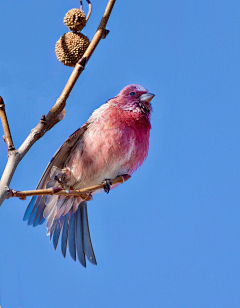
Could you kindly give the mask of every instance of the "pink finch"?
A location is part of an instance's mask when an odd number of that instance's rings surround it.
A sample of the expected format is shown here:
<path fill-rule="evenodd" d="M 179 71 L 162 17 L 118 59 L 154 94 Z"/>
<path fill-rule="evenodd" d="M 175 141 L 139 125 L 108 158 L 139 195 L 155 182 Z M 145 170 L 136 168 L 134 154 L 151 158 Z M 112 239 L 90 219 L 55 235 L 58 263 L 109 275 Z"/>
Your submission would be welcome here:
<path fill-rule="evenodd" d="M 151 101 L 154 95 L 150 93 L 142 86 L 133 84 L 126 87 L 116 96 L 94 111 L 87 122 L 67 139 L 52 158 L 36 189 L 64 186 L 65 189 L 80 189 L 99 184 L 105 182 L 105 191 L 109 192 L 111 181 L 119 175 L 132 174 L 143 162 L 146 158 L 148 153 L 150 131 Z M 28 220 L 28 225 L 38 226 L 47 220 L 47 233 L 53 241 L 54 248 L 57 248 L 60 235 L 62 231 L 61 245 L 62 255 L 66 256 L 67 245 L 71 256 L 75 261 L 77 256 L 82 266 L 86 266 L 85 255 L 91 263 L 96 264 L 96 259 L 93 250 L 89 231 L 86 202 L 79 197 L 52 196 L 36 196 L 32 198 L 24 215 L 24 220 Z"/>

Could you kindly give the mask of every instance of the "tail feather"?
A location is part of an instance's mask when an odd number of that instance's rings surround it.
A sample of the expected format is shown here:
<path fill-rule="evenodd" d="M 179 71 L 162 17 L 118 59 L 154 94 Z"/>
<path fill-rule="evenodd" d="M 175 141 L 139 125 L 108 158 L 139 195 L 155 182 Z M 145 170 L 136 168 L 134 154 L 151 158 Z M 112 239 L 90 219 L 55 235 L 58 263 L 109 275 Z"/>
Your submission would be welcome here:
<path fill-rule="evenodd" d="M 92 264 L 97 265 L 97 264 L 91 241 L 90 233 L 89 228 L 87 210 L 87 205 L 86 201 L 85 201 L 80 204 L 81 218 L 82 218 L 83 230 L 83 241 L 84 251 L 88 259 Z"/>
<path fill-rule="evenodd" d="M 23 219 L 28 221 L 28 225 L 32 225 L 35 227 L 42 224 L 47 220 L 47 235 L 50 235 L 50 242 L 52 239 L 54 248 L 56 250 L 58 245 L 61 233 L 62 233 L 61 240 L 61 249 L 64 259 L 66 256 L 67 246 L 70 255 L 74 261 L 78 259 L 81 264 L 86 268 L 86 257 L 91 263 L 95 265 L 97 264 L 92 245 L 89 228 L 87 210 L 87 204 L 84 200 L 83 203 L 78 197 L 66 198 L 55 196 L 50 201 L 46 207 L 44 196 L 34 196 L 31 200 L 25 213 Z"/>
<path fill-rule="evenodd" d="M 76 261 L 76 249 L 75 232 L 76 227 L 75 229 L 76 224 L 75 223 L 76 221 L 75 216 L 75 212 L 74 214 L 72 209 L 71 208 L 69 215 L 70 215 L 69 222 L 69 227 L 68 242 L 68 246 L 69 252 L 73 260 Z"/>
<path fill-rule="evenodd" d="M 63 204 L 66 200 L 65 196 L 61 196 L 58 198 L 57 207 L 57 211 L 61 210 L 60 209 L 63 205 Z"/>
<path fill-rule="evenodd" d="M 86 267 L 86 262 L 84 250 L 83 241 L 83 226 L 81 216 L 80 205 L 76 213 L 76 247 L 78 259 L 81 264 L 85 267 Z"/>
<path fill-rule="evenodd" d="M 40 215 L 39 224 L 40 225 L 42 225 L 45 221 L 46 220 L 43 216 L 43 210 L 45 209 L 43 209 Z"/>
<path fill-rule="evenodd" d="M 56 225 L 57 225 L 57 220 L 55 220 L 51 228 L 49 236 L 50 238 L 50 242 L 52 239 L 52 237 L 54 233 Z"/>
<path fill-rule="evenodd" d="M 29 219 L 27 224 L 30 226 L 31 225 L 33 225 L 36 213 L 37 213 L 37 207 L 32 213 Z"/>
<path fill-rule="evenodd" d="M 46 206 L 43 213 L 44 218 L 48 219 L 52 212 L 54 210 L 58 200 L 58 196 L 56 195 L 54 196 L 50 196 L 53 197 L 50 202 L 46 204 L 46 201 L 45 204 Z"/>
<path fill-rule="evenodd" d="M 64 199 L 64 203 L 63 201 L 62 205 L 58 210 L 56 217 L 56 219 L 60 218 L 60 216 L 62 216 L 64 211 L 66 210 L 66 206 L 67 207 L 69 208 L 68 204 L 70 204 L 71 206 L 72 200 L 68 199 Z"/>
<path fill-rule="evenodd" d="M 43 203 L 44 203 L 44 197 L 42 196 L 37 196 L 37 198 L 31 213 L 30 215 L 30 219 L 34 214 L 34 218 L 35 216 L 37 212 L 38 211 L 36 211 L 39 205 Z"/>
<path fill-rule="evenodd" d="M 37 212 L 36 214 L 33 222 L 33 227 L 35 227 L 39 225 L 40 217 L 40 215 L 37 216 Z"/>
<path fill-rule="evenodd" d="M 24 221 L 28 220 L 30 217 L 36 201 L 37 197 L 38 196 L 33 196 L 35 197 L 32 197 L 28 206 L 26 210 L 24 215 L 23 220 Z"/>
<path fill-rule="evenodd" d="M 43 217 L 43 213 L 45 208 L 44 200 L 42 197 L 42 202 L 39 204 L 36 215 L 35 216 L 34 223 L 33 221 L 33 226 L 35 227 L 40 224 L 41 221 Z"/>
<path fill-rule="evenodd" d="M 73 207 L 73 211 L 74 213 L 78 210 L 80 202 L 81 202 L 81 199 L 79 198 L 74 198 Z"/>
<path fill-rule="evenodd" d="M 59 239 L 63 224 L 63 221 L 64 217 L 61 217 L 61 218 L 57 220 L 57 223 L 54 231 L 53 238 L 53 244 L 55 251 L 57 248 L 57 247 Z"/>
<path fill-rule="evenodd" d="M 66 257 L 67 243 L 68 239 L 69 225 L 69 213 L 64 216 L 65 217 L 62 231 L 61 246 L 61 250 L 64 258 Z"/>
<path fill-rule="evenodd" d="M 74 199 L 75 198 L 70 198 L 66 201 L 65 206 L 65 208 L 62 215 L 64 216 L 69 212 L 72 207 Z"/>
<path fill-rule="evenodd" d="M 51 228 L 53 224 L 56 213 L 56 209 L 57 208 L 53 207 L 52 211 L 48 217 L 47 218 L 47 222 L 46 226 L 48 230 L 47 231 L 47 235 L 49 235 Z"/>

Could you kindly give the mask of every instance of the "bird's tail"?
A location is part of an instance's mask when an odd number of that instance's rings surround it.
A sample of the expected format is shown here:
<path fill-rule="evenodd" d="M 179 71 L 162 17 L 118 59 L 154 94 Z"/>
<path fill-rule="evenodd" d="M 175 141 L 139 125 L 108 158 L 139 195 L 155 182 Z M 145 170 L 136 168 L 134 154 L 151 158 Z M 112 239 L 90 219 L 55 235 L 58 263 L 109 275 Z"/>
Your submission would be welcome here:
<path fill-rule="evenodd" d="M 72 259 L 75 261 L 77 256 L 80 263 L 86 268 L 86 262 L 85 255 L 92 264 L 97 265 L 96 260 L 92 246 L 88 222 L 87 205 L 86 201 L 82 201 L 82 199 L 78 197 L 69 197 L 53 195 L 54 196 L 33 196 L 26 210 L 23 220 L 28 221 L 28 225 L 32 225 L 35 226 L 43 224 L 46 219 L 47 221 L 47 234 L 53 242 L 54 249 L 56 250 L 57 248 L 61 232 L 62 232 L 61 243 L 61 250 L 64 257 L 66 257 L 67 246 Z"/>

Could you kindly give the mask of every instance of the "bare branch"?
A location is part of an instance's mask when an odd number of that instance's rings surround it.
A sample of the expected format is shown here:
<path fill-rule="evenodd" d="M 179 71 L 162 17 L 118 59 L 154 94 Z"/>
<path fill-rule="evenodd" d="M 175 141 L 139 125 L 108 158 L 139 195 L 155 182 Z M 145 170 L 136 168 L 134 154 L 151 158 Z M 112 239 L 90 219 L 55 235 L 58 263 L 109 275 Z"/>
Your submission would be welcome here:
<path fill-rule="evenodd" d="M 89 8 L 88 13 L 86 19 L 86 21 L 88 21 L 90 17 L 92 10 L 92 5 L 90 1 L 88 0 L 86 0 L 88 3 Z"/>
<path fill-rule="evenodd" d="M 47 189 L 43 189 L 26 191 L 19 191 L 11 190 L 9 193 L 8 198 L 13 197 L 17 197 L 24 200 L 29 196 L 48 195 L 55 195 L 74 196 L 78 196 L 87 201 L 90 201 L 92 198 L 91 194 L 96 191 L 100 189 L 103 189 L 105 184 L 101 182 L 101 184 L 86 188 L 79 190 L 65 190 L 64 188 L 60 187 L 55 187 Z M 119 176 L 112 180 L 112 185 L 121 184 L 125 182 L 131 178 L 131 176 L 127 174 L 124 175 L 120 176 Z"/>
<path fill-rule="evenodd" d="M 119 176 L 112 180 L 112 185 L 119 184 L 121 184 L 125 182 L 131 178 L 131 176 L 127 174 L 126 174 Z M 101 183 L 101 184 L 86 188 L 82 189 L 81 188 L 81 192 L 88 192 L 92 193 L 97 190 L 99 189 L 103 189 L 105 184 L 103 183 Z"/>
<path fill-rule="evenodd" d="M 55 195 L 74 196 L 78 196 L 82 198 L 83 200 L 90 201 L 92 198 L 90 194 L 88 193 L 82 193 L 81 191 L 77 190 L 71 190 L 67 191 L 60 187 L 53 187 L 55 188 L 45 189 L 36 190 L 24 191 L 19 191 L 11 190 L 9 193 L 8 198 L 13 197 L 17 197 L 23 200 L 24 200 L 29 196 L 49 195 Z"/>
<path fill-rule="evenodd" d="M 4 134 L 3 138 L 7 146 L 8 152 L 15 150 L 14 144 L 13 143 L 9 126 L 6 114 L 4 101 L 3 100 L 1 96 L 0 97 L 0 116 L 3 128 Z"/>

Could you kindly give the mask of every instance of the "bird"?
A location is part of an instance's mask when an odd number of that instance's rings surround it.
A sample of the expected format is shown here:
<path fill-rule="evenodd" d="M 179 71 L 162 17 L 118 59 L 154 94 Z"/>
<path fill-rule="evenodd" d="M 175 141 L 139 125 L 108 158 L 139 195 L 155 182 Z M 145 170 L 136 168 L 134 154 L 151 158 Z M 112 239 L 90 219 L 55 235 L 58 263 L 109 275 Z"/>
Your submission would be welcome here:
<path fill-rule="evenodd" d="M 118 185 L 112 185 L 111 180 L 120 175 L 132 175 L 142 164 L 148 155 L 152 108 L 151 101 L 155 95 L 139 84 L 132 84 L 123 88 L 118 95 L 110 99 L 93 112 L 87 122 L 72 134 L 57 151 L 49 163 L 38 184 L 36 189 L 63 187 L 67 190 L 72 189 L 80 189 L 103 183 L 106 194 Z M 78 260 L 86 268 L 86 257 L 92 265 L 97 265 L 96 259 L 92 245 L 89 228 L 87 209 L 87 202 L 78 196 L 69 196 L 50 195 L 46 196 L 33 196 L 22 219 L 32 226 L 42 225 L 46 220 L 47 234 L 53 242 L 53 246 L 56 251 L 61 233 L 61 250 L 65 259 L 68 246 L 69 253 L 74 261 Z"/>

